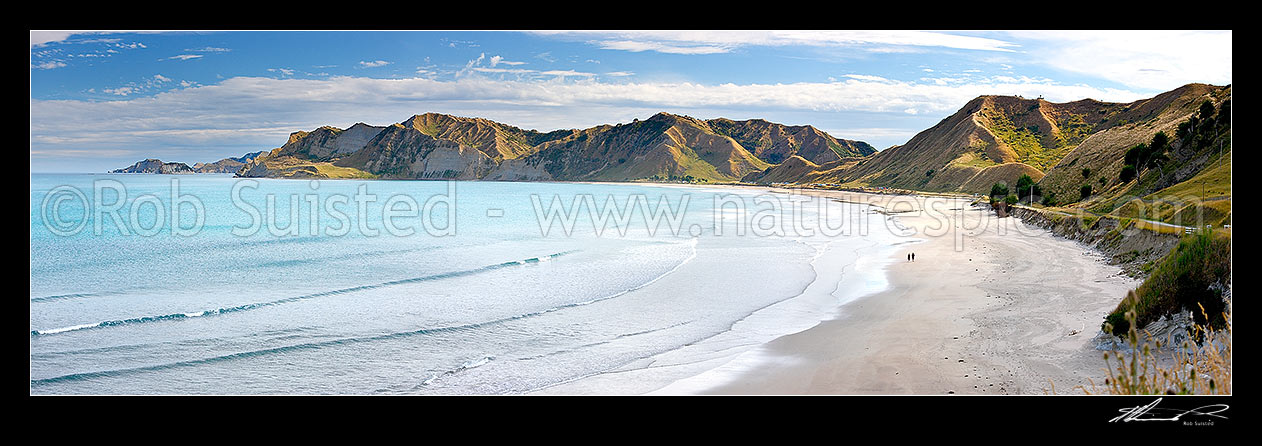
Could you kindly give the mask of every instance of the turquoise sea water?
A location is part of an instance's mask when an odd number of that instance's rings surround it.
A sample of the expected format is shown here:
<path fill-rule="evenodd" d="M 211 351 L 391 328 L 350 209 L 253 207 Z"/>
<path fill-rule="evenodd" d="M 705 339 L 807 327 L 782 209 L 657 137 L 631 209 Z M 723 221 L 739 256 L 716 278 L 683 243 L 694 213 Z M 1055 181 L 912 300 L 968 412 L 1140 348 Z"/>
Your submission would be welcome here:
<path fill-rule="evenodd" d="M 30 266 L 30 377 L 32 394 L 493 394 L 526 392 L 604 372 L 714 337 L 756 312 L 799 296 L 819 276 L 818 261 L 840 269 L 860 250 L 889 246 L 900 241 L 886 229 L 884 217 L 863 207 L 836 203 L 824 214 L 818 200 L 804 201 L 796 214 L 786 195 L 734 189 L 627 184 L 235 179 L 228 175 L 36 175 L 31 175 Z M 797 325 L 782 321 L 758 329 L 749 346 Z M 838 303 L 864 290 L 837 289 L 831 296 Z M 827 223 L 841 234 L 805 233 Z M 555 213 L 549 226 L 546 211 L 561 206 L 575 218 Z M 829 317 L 827 301 L 819 313 L 794 316 L 808 319 Z M 595 223 L 607 208 L 605 226 Z"/>

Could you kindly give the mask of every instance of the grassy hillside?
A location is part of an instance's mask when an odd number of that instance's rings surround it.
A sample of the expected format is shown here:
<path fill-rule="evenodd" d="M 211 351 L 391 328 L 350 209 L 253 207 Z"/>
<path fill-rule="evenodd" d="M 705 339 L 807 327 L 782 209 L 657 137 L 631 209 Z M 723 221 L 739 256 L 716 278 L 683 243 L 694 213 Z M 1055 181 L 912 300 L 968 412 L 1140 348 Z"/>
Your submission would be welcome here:
<path fill-rule="evenodd" d="M 536 153 L 501 165 L 501 171 L 534 169 L 546 172 L 548 179 L 619 181 L 652 180 L 672 180 L 718 182 L 733 182 L 750 173 L 766 169 L 770 165 L 752 154 L 732 138 L 715 132 L 708 123 L 690 117 L 660 113 L 647 120 L 613 126 L 602 126 L 582 131 L 575 135 L 541 144 Z"/>
<path fill-rule="evenodd" d="M 1099 130 L 1087 137 L 1074 149 L 1064 155 L 1039 183 L 1044 191 L 1054 193 L 1063 203 L 1100 213 L 1110 213 L 1136 197 L 1143 197 L 1191 178 L 1210 162 L 1210 147 L 1197 148 L 1176 136 L 1179 126 L 1197 114 L 1201 103 L 1207 100 L 1219 105 L 1230 96 L 1230 86 L 1218 87 L 1202 84 L 1190 84 L 1149 99 L 1127 104 L 1110 112 Z M 1159 131 L 1173 137 L 1166 155 L 1170 159 L 1153 168 L 1141 168 L 1134 179 L 1123 181 L 1122 171 L 1126 164 L 1125 153 L 1138 144 L 1150 144 Z M 1228 125 L 1217 130 L 1226 138 L 1228 151 L 1230 129 Z M 1083 186 L 1091 186 L 1090 194 L 1084 198 L 1081 193 Z"/>
<path fill-rule="evenodd" d="M 1231 267 L 1231 240 L 1229 235 L 1207 231 L 1199 231 L 1181 239 L 1177 247 L 1169 252 L 1155 267 L 1150 275 L 1137 290 L 1122 301 L 1115 310 L 1105 317 L 1102 329 L 1117 336 L 1124 336 L 1130 330 L 1130 323 L 1124 315 L 1131 310 L 1135 312 L 1134 322 L 1140 328 L 1164 316 L 1190 312 L 1197 323 L 1217 328 L 1224 327 L 1225 303 L 1222 298 L 1223 290 L 1230 283 Z"/>

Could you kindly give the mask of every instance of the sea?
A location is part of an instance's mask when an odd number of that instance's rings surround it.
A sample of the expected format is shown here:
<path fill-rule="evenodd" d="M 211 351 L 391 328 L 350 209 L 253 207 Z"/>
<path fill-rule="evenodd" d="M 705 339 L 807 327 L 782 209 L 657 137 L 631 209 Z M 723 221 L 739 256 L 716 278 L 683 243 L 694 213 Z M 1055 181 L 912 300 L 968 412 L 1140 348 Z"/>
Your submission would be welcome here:
<path fill-rule="evenodd" d="M 868 205 L 754 188 L 697 185 L 414 180 L 244 179 L 226 175 L 38 174 L 30 175 L 30 393 L 103 395 L 526 394 L 602 375 L 653 366 L 653 359 L 681 352 L 715 363 L 839 315 L 847 303 L 885 288 L 884 265 L 897 245 L 914 241 L 895 219 Z M 695 367 L 680 367 L 590 393 L 645 393 L 701 372 Z"/>

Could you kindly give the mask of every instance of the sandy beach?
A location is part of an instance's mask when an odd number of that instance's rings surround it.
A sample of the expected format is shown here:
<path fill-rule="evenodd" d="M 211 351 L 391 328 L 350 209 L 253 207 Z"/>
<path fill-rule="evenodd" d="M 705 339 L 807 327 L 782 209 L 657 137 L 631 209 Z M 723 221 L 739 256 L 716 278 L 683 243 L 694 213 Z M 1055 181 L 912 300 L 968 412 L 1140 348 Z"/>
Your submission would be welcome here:
<path fill-rule="evenodd" d="M 1121 274 L 1121 269 L 1107 264 L 1101 255 L 1080 244 L 1010 218 L 998 219 L 991 211 L 969 206 L 969 199 L 944 197 L 881 195 L 816 190 L 795 191 L 882 207 L 901 224 L 917 231 L 912 242 L 863 254 L 882 267 L 859 273 L 884 275 L 889 285 L 882 291 L 837 304 L 836 317 L 803 330 L 736 353 L 707 350 L 700 355 L 685 348 L 617 370 L 542 390 L 543 394 L 604 393 L 683 394 L 825 394 L 838 395 L 1035 394 L 1084 394 L 1077 386 L 1103 385 L 1105 362 L 1092 341 L 1103 317 L 1137 281 Z M 675 376 L 672 384 L 654 389 L 625 384 L 639 377 Z M 841 284 L 839 290 L 855 279 L 822 275 L 818 280 Z M 915 262 L 906 259 L 914 251 Z"/>

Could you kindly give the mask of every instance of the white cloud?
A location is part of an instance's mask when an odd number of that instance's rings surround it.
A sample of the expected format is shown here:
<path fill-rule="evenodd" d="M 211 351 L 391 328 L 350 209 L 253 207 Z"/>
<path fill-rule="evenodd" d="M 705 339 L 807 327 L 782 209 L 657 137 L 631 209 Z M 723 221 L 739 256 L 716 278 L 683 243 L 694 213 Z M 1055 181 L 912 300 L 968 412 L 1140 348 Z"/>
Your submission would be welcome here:
<path fill-rule="evenodd" d="M 471 69 L 474 71 L 488 73 L 506 73 L 517 74 L 538 73 L 538 70 L 524 69 L 493 68 L 481 67 L 475 67 Z"/>
<path fill-rule="evenodd" d="M 843 77 L 864 81 L 878 82 L 887 83 L 892 81 L 886 78 L 878 76 L 872 75 L 847 74 Z"/>
<path fill-rule="evenodd" d="M 547 71 L 541 71 L 540 74 L 548 76 L 554 76 L 563 77 L 570 76 L 585 77 L 589 77 L 596 76 L 596 73 L 580 72 L 573 70 L 549 70 Z"/>
<path fill-rule="evenodd" d="M 137 92 L 138 90 L 136 88 L 129 86 L 120 87 L 111 89 L 103 89 L 103 92 L 120 96 L 126 96 Z"/>
<path fill-rule="evenodd" d="M 676 54 L 708 54 L 725 53 L 744 46 L 785 46 L 789 45 L 835 47 L 865 47 L 871 50 L 885 52 L 902 50 L 890 47 L 935 47 L 983 51 L 1012 52 L 1017 44 L 1002 40 L 941 32 L 919 31 L 876 31 L 678 31 L 594 32 L 538 32 L 538 34 L 567 38 L 586 39 L 601 48 L 636 52 L 649 51 Z"/>
<path fill-rule="evenodd" d="M 492 56 L 489 60 L 491 68 L 500 64 L 513 66 L 525 64 L 527 62 L 505 60 L 502 56 L 496 55 L 497 56 Z"/>
<path fill-rule="evenodd" d="M 225 52 L 229 52 L 232 50 L 227 48 L 213 47 L 208 46 L 200 48 L 192 49 L 186 49 L 183 51 L 194 52 L 219 53 Z"/>
<path fill-rule="evenodd" d="M 368 68 L 372 68 L 385 66 L 391 64 L 392 62 L 380 60 L 374 61 L 360 61 L 359 64 L 361 67 Z"/>
<path fill-rule="evenodd" d="M 615 71 L 613 72 L 609 72 L 602 74 L 606 76 L 621 77 L 633 76 L 636 73 L 627 71 Z"/>
<path fill-rule="evenodd" d="M 1028 53 L 1033 62 L 1058 69 L 1109 80 L 1134 88 L 1165 91 L 1188 83 L 1197 82 L 1224 85 L 1232 82 L 1232 31 L 1143 31 L 1048 31 L 1009 33 L 1015 37 L 1029 40 L 1043 48 Z"/>
<path fill-rule="evenodd" d="M 67 66 L 64 62 L 56 61 L 47 61 L 38 63 L 34 64 L 31 64 L 31 68 L 36 69 L 40 69 L 45 70 L 59 68 Z"/>
<path fill-rule="evenodd" d="M 648 41 L 620 40 L 599 41 L 599 46 L 604 49 L 619 50 L 635 52 L 652 51 L 670 54 L 696 55 L 725 53 L 730 51 L 730 47 L 714 45 L 681 45 Z"/>
<path fill-rule="evenodd" d="M 30 33 L 30 48 L 32 49 L 52 43 L 63 41 L 67 39 L 76 32 L 69 31 L 36 31 L 32 30 Z"/>
<path fill-rule="evenodd" d="M 175 59 L 184 61 L 194 59 L 201 58 L 204 56 L 199 54 L 198 55 L 188 54 L 183 54 L 179 55 L 173 56 L 159 60 L 171 60 Z"/>
<path fill-rule="evenodd" d="M 153 77 L 154 80 L 159 83 L 170 82 L 173 80 L 160 74 L 155 74 Z"/>
<path fill-rule="evenodd" d="M 421 78 L 395 79 L 344 77 L 313 79 L 234 77 L 213 85 L 185 87 L 141 98 L 145 85 L 128 85 L 103 91 L 129 99 L 109 101 L 31 100 L 31 149 L 44 151 L 176 146 L 224 146 L 267 148 L 281 145 L 289 132 L 327 125 L 347 126 L 359 120 L 379 125 L 400 121 L 418 112 L 433 111 L 486 117 L 529 128 L 551 129 L 582 127 L 625 120 L 629 111 L 681 111 L 704 109 L 750 116 L 787 112 L 830 115 L 836 112 L 886 113 L 906 116 L 909 110 L 932 117 L 948 115 L 973 98 L 982 94 L 1041 95 L 1054 103 L 1088 98 L 1124 102 L 1146 97 L 1129 91 L 1040 82 L 1035 79 L 983 79 L 967 84 L 938 85 L 931 83 L 852 78 L 840 82 L 820 83 L 706 85 L 684 82 L 652 82 L 606 83 L 573 71 L 558 71 L 552 75 L 584 77 L 578 80 L 548 79 L 502 80 L 473 76 L 444 81 Z"/>
<path fill-rule="evenodd" d="M 295 70 L 286 68 L 268 68 L 267 71 L 280 73 L 285 76 L 292 76 L 295 72 Z"/>

